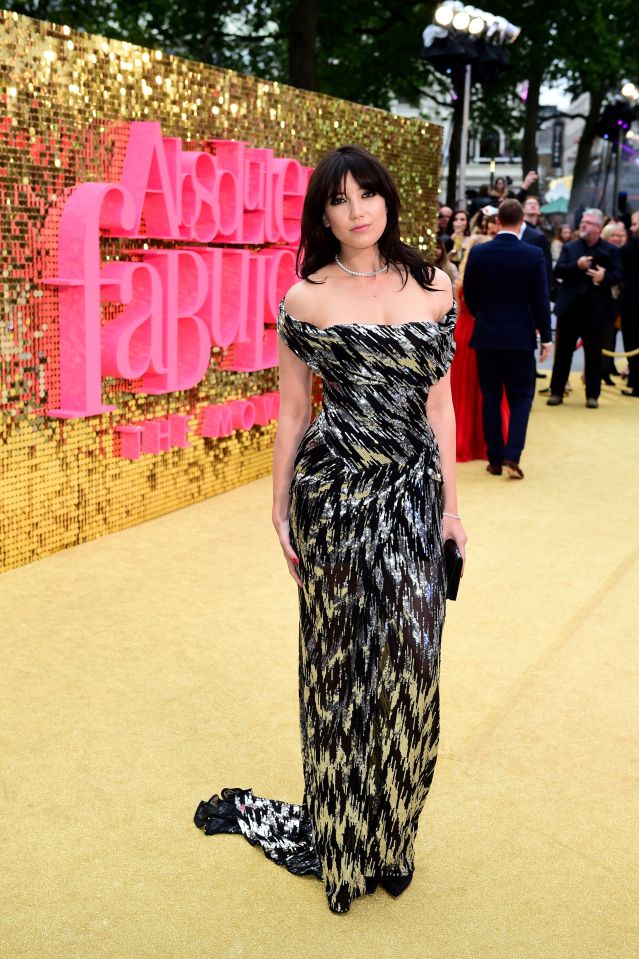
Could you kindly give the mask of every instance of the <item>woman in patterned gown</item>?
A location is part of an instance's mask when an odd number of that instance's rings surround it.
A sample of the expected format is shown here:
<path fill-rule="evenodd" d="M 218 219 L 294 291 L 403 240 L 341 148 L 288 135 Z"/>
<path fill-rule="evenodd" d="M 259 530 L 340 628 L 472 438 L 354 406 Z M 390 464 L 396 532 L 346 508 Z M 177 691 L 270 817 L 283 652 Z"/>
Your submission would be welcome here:
<path fill-rule="evenodd" d="M 381 885 L 398 896 L 412 880 L 417 823 L 433 778 L 439 735 L 439 668 L 446 585 L 442 546 L 446 537 L 456 540 L 463 555 L 466 538 L 457 510 L 455 474 L 455 425 L 448 370 L 452 359 L 455 315 L 449 278 L 399 240 L 399 197 L 391 176 L 377 159 L 360 147 L 345 146 L 325 156 L 312 175 L 304 205 L 298 267 L 302 280 L 288 292 L 279 314 L 281 408 L 273 463 L 273 519 L 290 573 L 298 587 L 300 618 L 299 671 L 300 724 L 305 791 L 302 804 L 255 797 L 251 789 L 227 788 L 199 806 L 194 820 L 206 833 L 239 832 L 292 872 L 322 878 L 331 911 L 346 913 L 353 899 Z M 310 423 L 312 373 L 323 379 L 323 411 Z"/>

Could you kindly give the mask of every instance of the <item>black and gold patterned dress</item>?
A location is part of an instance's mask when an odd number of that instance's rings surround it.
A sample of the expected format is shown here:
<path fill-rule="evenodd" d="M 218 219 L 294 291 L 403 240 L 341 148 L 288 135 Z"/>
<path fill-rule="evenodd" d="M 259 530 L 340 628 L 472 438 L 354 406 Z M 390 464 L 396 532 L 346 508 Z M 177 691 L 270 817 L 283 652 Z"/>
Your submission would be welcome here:
<path fill-rule="evenodd" d="M 302 805 L 256 797 L 250 789 L 226 789 L 198 807 L 194 821 L 208 833 L 240 832 L 253 844 L 260 844 L 267 856 L 297 874 L 315 875 L 323 880 L 330 909 L 346 913 L 352 900 L 366 892 L 366 877 L 408 875 L 414 868 L 414 846 L 419 818 L 432 781 L 439 737 L 439 665 L 446 587 L 441 535 L 441 475 L 437 444 L 425 412 L 429 387 L 445 374 L 453 358 L 454 307 L 440 323 L 426 321 L 389 325 L 339 323 L 323 329 L 291 317 L 281 305 L 278 321 L 279 336 L 323 381 L 323 409 L 307 430 L 298 448 L 290 492 L 290 540 L 300 560 L 299 704 L 305 794 Z"/>

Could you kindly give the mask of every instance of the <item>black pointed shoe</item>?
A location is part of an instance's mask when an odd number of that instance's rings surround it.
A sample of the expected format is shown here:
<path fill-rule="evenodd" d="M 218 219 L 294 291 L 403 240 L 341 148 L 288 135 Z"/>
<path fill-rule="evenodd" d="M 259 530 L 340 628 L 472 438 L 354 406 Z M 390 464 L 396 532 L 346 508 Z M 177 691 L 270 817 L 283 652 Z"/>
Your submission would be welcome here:
<path fill-rule="evenodd" d="M 504 467 L 508 475 L 512 479 L 524 479 L 524 474 L 519 464 L 513 461 L 504 461 Z"/>
<path fill-rule="evenodd" d="M 381 886 L 391 895 L 396 898 L 402 894 L 410 884 L 414 874 L 411 872 L 405 876 L 393 876 L 381 877 L 380 882 Z"/>

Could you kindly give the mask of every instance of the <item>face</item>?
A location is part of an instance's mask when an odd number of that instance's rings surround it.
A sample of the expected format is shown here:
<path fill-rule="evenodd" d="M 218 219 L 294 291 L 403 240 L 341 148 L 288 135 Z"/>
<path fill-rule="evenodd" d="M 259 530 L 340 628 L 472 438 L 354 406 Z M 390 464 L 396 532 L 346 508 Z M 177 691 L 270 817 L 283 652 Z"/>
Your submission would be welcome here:
<path fill-rule="evenodd" d="M 444 205 L 439 211 L 438 218 L 438 228 L 440 232 L 444 231 L 447 228 L 449 220 L 452 215 L 452 209 Z"/>
<path fill-rule="evenodd" d="M 561 227 L 559 236 L 563 243 L 570 242 L 572 236 L 572 230 L 570 226 L 565 225 Z"/>
<path fill-rule="evenodd" d="M 499 227 L 496 219 L 488 219 L 486 227 L 486 232 L 488 236 L 494 236 L 497 234 Z"/>
<path fill-rule="evenodd" d="M 626 241 L 626 232 L 625 227 L 621 224 L 615 224 L 614 229 L 609 234 L 607 238 L 608 242 L 618 247 L 623 246 Z"/>
<path fill-rule="evenodd" d="M 453 220 L 453 228 L 455 232 L 459 233 L 463 233 L 466 229 L 468 224 L 468 220 L 467 215 L 461 211 L 456 213 Z"/>
<path fill-rule="evenodd" d="M 505 180 L 501 177 L 498 177 L 495 181 L 495 189 L 500 192 L 502 192 L 505 190 L 506 186 Z"/>
<path fill-rule="evenodd" d="M 383 234 L 387 224 L 386 202 L 382 196 L 361 187 L 350 172 L 346 175 L 342 188 L 342 192 L 327 202 L 324 215 L 324 225 L 329 227 L 342 246 L 362 250 L 375 245 Z"/>
<path fill-rule="evenodd" d="M 526 219 L 532 220 L 536 221 L 540 215 L 541 212 L 539 202 L 534 198 L 527 198 L 524 204 L 524 215 Z"/>
<path fill-rule="evenodd" d="M 632 214 L 631 220 L 630 231 L 633 235 L 639 234 L 639 212 Z"/>
<path fill-rule="evenodd" d="M 579 229 L 579 235 L 587 244 L 595 244 L 601 235 L 602 225 L 594 214 L 584 214 L 580 220 Z"/>

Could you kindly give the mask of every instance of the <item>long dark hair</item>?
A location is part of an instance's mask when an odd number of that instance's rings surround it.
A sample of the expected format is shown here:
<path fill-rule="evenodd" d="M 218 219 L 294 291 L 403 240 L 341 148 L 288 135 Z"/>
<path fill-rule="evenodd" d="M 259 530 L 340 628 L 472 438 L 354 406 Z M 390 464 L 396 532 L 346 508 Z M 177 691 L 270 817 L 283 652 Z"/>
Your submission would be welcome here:
<path fill-rule="evenodd" d="M 463 235 L 470 236 L 470 219 L 467 211 L 460 208 L 455 210 L 449 220 L 447 228 L 447 233 L 452 236 L 454 231 L 453 222 L 456 216 L 460 213 L 464 214 L 466 217 L 466 227 Z"/>
<path fill-rule="evenodd" d="M 400 199 L 394 182 L 389 172 L 379 160 L 362 147 L 355 145 L 345 145 L 328 153 L 321 159 L 310 178 L 302 212 L 300 245 L 297 253 L 296 274 L 306 280 L 323 267 L 333 262 L 340 249 L 340 244 L 330 229 L 323 225 L 326 204 L 343 192 L 345 178 L 349 171 L 361 188 L 381 195 L 387 203 L 387 226 L 378 242 L 378 249 L 382 260 L 394 266 L 403 278 L 403 287 L 411 274 L 422 288 L 431 291 L 436 269 L 421 254 L 400 240 L 399 225 Z"/>

